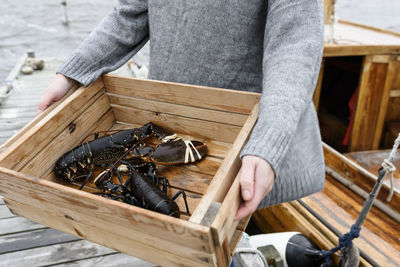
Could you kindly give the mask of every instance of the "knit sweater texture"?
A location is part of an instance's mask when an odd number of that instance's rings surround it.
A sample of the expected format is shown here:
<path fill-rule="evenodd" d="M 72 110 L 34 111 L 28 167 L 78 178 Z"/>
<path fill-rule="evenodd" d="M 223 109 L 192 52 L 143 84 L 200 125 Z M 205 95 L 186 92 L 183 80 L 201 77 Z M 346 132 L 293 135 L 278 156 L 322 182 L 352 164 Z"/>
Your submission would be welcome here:
<path fill-rule="evenodd" d="M 323 47 L 323 8 L 321 0 L 163 0 L 119 0 L 116 5 L 96 28 L 60 67 L 59 72 L 87 86 L 101 75 L 119 67 L 129 60 L 150 39 L 150 55 L 149 78 L 159 80 L 248 91 L 261 93 L 259 117 L 248 141 L 241 153 L 241 158 L 245 155 L 257 155 L 270 163 L 275 173 L 275 182 L 272 190 L 261 203 L 260 207 L 268 206 L 302 197 L 321 190 L 324 184 L 324 164 L 321 140 L 316 113 L 312 101 L 312 97 L 319 71 Z"/>

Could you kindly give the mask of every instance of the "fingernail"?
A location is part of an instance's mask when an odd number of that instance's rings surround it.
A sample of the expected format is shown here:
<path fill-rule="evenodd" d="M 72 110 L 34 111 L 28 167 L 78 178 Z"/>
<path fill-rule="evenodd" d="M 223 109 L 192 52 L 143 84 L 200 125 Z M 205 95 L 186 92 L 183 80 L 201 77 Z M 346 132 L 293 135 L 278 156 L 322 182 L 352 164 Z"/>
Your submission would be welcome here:
<path fill-rule="evenodd" d="M 244 190 L 243 193 L 243 198 L 246 200 L 250 198 L 251 196 L 250 191 L 248 190 Z"/>

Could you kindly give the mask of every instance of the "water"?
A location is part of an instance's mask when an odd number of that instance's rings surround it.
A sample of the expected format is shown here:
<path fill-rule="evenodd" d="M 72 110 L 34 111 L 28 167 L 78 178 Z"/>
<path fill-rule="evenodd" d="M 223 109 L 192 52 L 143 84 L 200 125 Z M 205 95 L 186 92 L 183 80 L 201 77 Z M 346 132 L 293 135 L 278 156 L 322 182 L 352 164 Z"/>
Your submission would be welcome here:
<path fill-rule="evenodd" d="M 20 56 L 29 51 L 35 51 L 38 57 L 65 57 L 70 54 L 107 13 L 112 7 L 115 1 L 105 0 L 67 0 L 68 16 L 70 20 L 69 26 L 63 25 L 62 21 L 64 14 L 61 4 L 62 0 L 0 0 L 0 81 L 4 79 L 15 64 Z M 400 32 L 400 0 L 380 0 L 379 4 L 374 0 L 337 0 L 337 13 L 339 18 L 365 24 L 384 28 Z"/>
<path fill-rule="evenodd" d="M 337 14 L 340 20 L 341 19 L 347 20 L 363 24 L 382 28 L 394 31 L 400 32 L 400 0 L 378 0 L 380 1 L 372 0 L 336 0 L 337 6 Z"/>

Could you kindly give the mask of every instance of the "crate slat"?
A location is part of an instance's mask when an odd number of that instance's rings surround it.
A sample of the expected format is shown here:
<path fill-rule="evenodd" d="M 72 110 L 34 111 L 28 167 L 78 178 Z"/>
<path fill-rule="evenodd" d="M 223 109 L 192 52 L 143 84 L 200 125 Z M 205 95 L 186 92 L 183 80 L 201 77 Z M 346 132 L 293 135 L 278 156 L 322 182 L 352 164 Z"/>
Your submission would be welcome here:
<path fill-rule="evenodd" d="M 139 231 L 133 234 L 132 230 L 118 226 L 117 222 L 111 223 L 105 222 L 105 224 L 92 225 L 75 220 L 63 218 L 60 219 L 59 215 L 44 209 L 33 207 L 11 200 L 10 206 L 16 213 L 20 212 L 34 221 L 41 222 L 45 222 L 55 229 L 60 228 L 65 232 L 82 237 L 90 241 L 96 240 L 96 243 L 121 251 L 121 252 L 160 264 L 164 266 L 175 266 L 179 265 L 194 266 L 203 266 L 212 261 L 210 254 L 191 249 L 189 246 L 181 246 L 175 243 L 163 241 L 155 232 L 153 236 L 145 236 Z M 166 252 L 158 247 L 168 246 L 175 249 L 176 254 Z M 120 233 L 110 232 L 111 229 Z"/>
<path fill-rule="evenodd" d="M 144 111 L 137 109 L 119 106 L 114 106 L 113 110 L 117 121 L 125 123 L 138 123 L 143 125 L 150 121 L 160 125 L 161 126 L 167 128 L 174 129 L 175 132 L 193 136 L 197 136 L 204 139 L 211 139 L 231 143 L 234 141 L 241 128 L 238 126 L 218 123 L 214 122 L 188 118 L 162 113 L 157 113 L 149 111 Z"/>
<path fill-rule="evenodd" d="M 36 206 L 40 206 L 51 212 L 58 212 L 58 216 L 74 221 L 82 221 L 90 225 L 108 222 L 112 224 L 120 225 L 120 228 L 132 227 L 131 231 L 140 236 L 143 232 L 155 234 L 164 233 L 157 238 L 172 240 L 178 244 L 202 250 L 209 244 L 207 227 L 182 221 L 175 218 L 115 201 L 110 200 L 51 182 L 45 180 L 37 179 L 0 167 L 2 178 L 0 181 L 1 193 L 6 199 L 12 199 L 15 201 L 27 201 L 26 205 Z M 109 231 L 119 231 L 118 227 Z M 158 221 L 162 217 L 163 221 Z"/>
<path fill-rule="evenodd" d="M 159 101 L 170 103 L 174 103 L 191 106 L 207 108 L 238 113 L 249 114 L 260 98 L 260 94 L 240 91 L 192 85 L 188 85 L 170 82 L 166 82 L 128 78 L 121 79 L 121 77 L 110 75 L 105 75 L 103 79 L 107 92 L 122 95 Z M 202 93 L 199 94 L 200 89 Z"/>
<path fill-rule="evenodd" d="M 234 145 L 227 155 L 222 164 L 215 175 L 210 185 L 206 194 L 204 195 L 200 204 L 191 217 L 190 221 L 197 223 L 201 223 L 207 211 L 210 207 L 212 202 L 221 202 L 223 198 L 226 194 L 240 168 L 240 163 L 239 154 L 247 139 L 257 119 L 258 115 L 259 106 L 257 103 L 241 131 L 237 137 L 235 141 Z"/>
<path fill-rule="evenodd" d="M 213 140 L 203 140 L 197 136 L 192 136 L 180 133 L 181 132 L 176 132 L 182 139 L 187 140 L 194 140 L 194 139 L 208 143 L 207 144 L 208 151 L 207 153 L 207 157 L 210 156 L 215 157 L 220 159 L 224 159 L 228 151 L 231 149 L 232 145 L 231 143 Z M 115 129 L 121 130 L 140 127 L 141 125 L 123 123 L 119 123 L 117 122 L 109 129 L 112 130 L 117 130 Z M 201 162 L 196 163 L 201 165 Z M 169 129 L 172 130 L 172 128 Z"/>
<path fill-rule="evenodd" d="M 184 117 L 216 122 L 225 124 L 229 124 L 238 126 L 242 126 L 246 120 L 248 115 L 246 114 L 228 112 L 195 107 L 184 105 L 175 104 L 158 101 L 153 101 L 151 100 L 112 94 L 108 94 L 108 95 L 113 106 L 121 106 L 154 112 L 156 113 L 175 114 Z"/>
<path fill-rule="evenodd" d="M 19 170 L 24 173 L 37 177 L 42 177 L 43 174 L 54 165 L 55 161 L 59 158 L 66 152 L 70 150 L 71 145 L 74 147 L 79 145 L 81 140 L 90 133 L 97 130 L 108 129 L 113 122 L 114 118 L 111 110 L 107 111 L 107 106 L 108 100 L 106 96 L 103 96 L 87 109 L 85 115 L 79 116 L 73 123 L 77 126 L 71 134 L 68 126 L 45 147 L 38 153 L 34 159 L 28 162 L 21 168 Z"/>

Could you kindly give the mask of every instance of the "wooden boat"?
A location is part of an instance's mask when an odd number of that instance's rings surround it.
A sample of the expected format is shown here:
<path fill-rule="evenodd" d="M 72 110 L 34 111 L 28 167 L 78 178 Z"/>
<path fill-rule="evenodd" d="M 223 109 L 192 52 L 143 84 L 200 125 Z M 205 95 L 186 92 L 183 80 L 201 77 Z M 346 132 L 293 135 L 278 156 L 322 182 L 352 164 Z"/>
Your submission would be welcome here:
<path fill-rule="evenodd" d="M 369 192 L 375 183 L 377 176 L 355 162 L 359 154 L 342 155 L 329 146 L 324 144 L 324 149 L 326 164 L 326 183 L 323 191 L 302 199 L 259 210 L 253 215 L 253 219 L 258 227 L 265 233 L 292 231 L 298 231 L 306 235 L 322 249 L 328 250 L 338 245 L 338 236 L 349 232 L 351 225 L 354 224 Z M 362 228 L 360 237 L 353 242 L 360 250 L 360 266 L 400 266 L 400 260 L 400 191 L 396 188 L 391 202 L 385 203 L 390 190 L 389 184 L 385 183 L 382 188 L 375 205 L 368 214 L 367 219 Z M 373 165 L 367 169 L 374 170 L 377 165 Z M 399 177 L 395 181 L 398 183 Z"/>
<path fill-rule="evenodd" d="M 257 211 L 252 217 L 257 226 L 265 233 L 288 231 L 300 231 L 326 251 L 338 245 L 338 237 L 350 231 L 351 225 L 355 223 L 367 196 L 374 186 L 381 163 L 388 156 L 389 150 L 378 150 L 391 148 L 400 130 L 400 74 L 400 33 L 340 20 L 335 25 L 333 41 L 325 43 L 323 60 L 317 85 L 313 100 L 319 116 L 321 132 L 323 138 L 326 167 L 326 183 L 323 191 L 297 201 L 285 203 Z M 398 169 L 394 175 L 394 194 L 390 202 L 385 202 L 391 189 L 387 180 L 382 187 L 374 206 L 369 213 L 361 231 L 361 236 L 353 242 L 361 250 L 360 266 L 400 266 L 400 173 Z M 333 0 L 324 0 L 326 24 L 333 23 L 329 19 L 332 14 Z M 399 169 L 400 160 L 396 158 L 394 164 Z M 336 255 L 335 262 L 340 261 Z"/>

